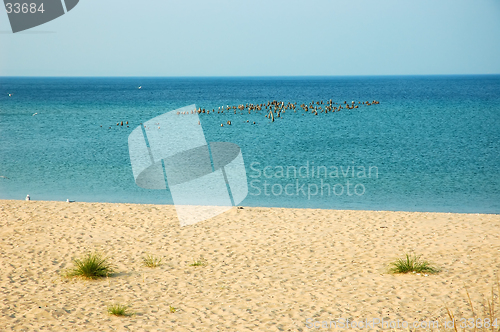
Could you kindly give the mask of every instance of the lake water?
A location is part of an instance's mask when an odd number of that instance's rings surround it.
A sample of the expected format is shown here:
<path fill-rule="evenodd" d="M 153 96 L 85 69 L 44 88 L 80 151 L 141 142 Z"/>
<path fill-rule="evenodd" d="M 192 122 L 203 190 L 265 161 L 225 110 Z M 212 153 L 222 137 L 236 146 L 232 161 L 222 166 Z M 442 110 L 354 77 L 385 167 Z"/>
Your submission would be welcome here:
<path fill-rule="evenodd" d="M 169 190 L 146 190 L 135 185 L 128 149 L 128 134 L 141 123 L 169 111 L 191 104 L 212 110 L 224 105 L 259 104 L 274 100 L 297 103 L 296 112 L 289 110 L 273 123 L 265 117 L 266 111 L 199 115 L 207 142 L 231 142 L 240 146 L 247 171 L 249 194 L 240 205 L 250 206 L 343 209 L 500 213 L 500 75 L 485 76 L 353 77 L 232 78 L 0 78 L 0 177 L 0 199 L 24 199 L 28 193 L 33 200 L 63 200 L 168 204 L 173 203 Z M 297 106 L 331 99 L 338 104 L 355 101 L 359 108 L 313 115 Z M 379 100 L 379 105 L 365 106 L 357 102 Z M 129 127 L 115 125 L 122 121 L 129 121 Z M 219 126 L 231 120 L 232 125 Z"/>

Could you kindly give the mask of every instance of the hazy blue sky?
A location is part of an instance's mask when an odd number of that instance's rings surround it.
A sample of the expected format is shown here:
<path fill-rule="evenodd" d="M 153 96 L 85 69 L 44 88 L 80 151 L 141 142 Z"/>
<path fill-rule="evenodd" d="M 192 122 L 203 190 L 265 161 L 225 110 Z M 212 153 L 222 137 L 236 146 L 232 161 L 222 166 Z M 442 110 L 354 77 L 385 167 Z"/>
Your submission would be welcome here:
<path fill-rule="evenodd" d="M 500 74 L 500 0 L 494 0 L 307 0 L 302 1 L 284 0 L 185 0 L 181 1 L 149 0 L 138 1 L 108 0 L 80 0 L 79 4 L 71 11 L 58 19 L 27 31 L 12 35 L 6 12 L 0 12 L 0 75 L 71 76 L 265 76 L 288 75 L 384 75 L 429 74 Z"/>

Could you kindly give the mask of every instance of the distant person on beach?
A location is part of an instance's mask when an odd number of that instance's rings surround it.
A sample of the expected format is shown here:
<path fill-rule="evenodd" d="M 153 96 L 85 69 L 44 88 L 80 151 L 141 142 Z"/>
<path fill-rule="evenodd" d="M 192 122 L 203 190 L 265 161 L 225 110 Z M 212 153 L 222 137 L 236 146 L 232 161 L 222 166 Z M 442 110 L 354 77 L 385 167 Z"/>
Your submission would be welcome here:
<path fill-rule="evenodd" d="M 28 194 L 25 199 L 26 201 L 30 201 L 30 197 L 29 194 Z"/>

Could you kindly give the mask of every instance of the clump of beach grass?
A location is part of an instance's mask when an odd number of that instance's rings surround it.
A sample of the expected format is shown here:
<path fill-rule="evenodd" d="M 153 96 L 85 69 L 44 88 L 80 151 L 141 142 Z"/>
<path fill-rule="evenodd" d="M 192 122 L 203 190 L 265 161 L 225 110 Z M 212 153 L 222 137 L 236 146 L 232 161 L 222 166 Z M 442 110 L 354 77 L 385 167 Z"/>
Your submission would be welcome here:
<path fill-rule="evenodd" d="M 468 291 L 465 287 L 467 305 L 470 309 L 472 316 L 468 316 L 464 317 L 455 315 L 451 308 L 445 307 L 446 310 L 445 319 L 439 318 L 439 331 L 446 332 L 450 331 L 461 332 L 471 331 L 476 332 L 500 332 L 500 312 L 496 308 L 500 307 L 500 283 L 497 278 L 496 282 L 497 294 L 495 294 L 495 284 L 492 286 L 491 297 L 486 299 L 483 304 L 483 314 L 480 316 L 474 307 Z M 407 328 L 407 332 L 416 332 L 419 330 Z M 458 308 L 456 312 L 462 312 Z M 397 330 L 393 328 L 393 332 L 397 332 Z"/>
<path fill-rule="evenodd" d="M 178 309 L 172 306 L 169 306 L 169 309 L 170 313 L 175 313 L 177 310 Z"/>
<path fill-rule="evenodd" d="M 390 267 L 389 272 L 392 273 L 400 273 L 402 274 L 414 272 L 415 273 L 430 273 L 430 274 L 439 272 L 439 270 L 426 260 L 421 260 L 421 255 L 418 256 L 414 254 L 413 255 L 409 254 L 405 254 L 405 258 L 400 258 L 395 261 L 390 263 Z"/>
<path fill-rule="evenodd" d="M 491 294 L 491 298 L 487 298 L 483 306 L 483 315 L 479 316 L 474 307 L 467 288 L 465 288 L 468 306 L 469 306 L 472 313 L 472 317 L 462 318 L 455 315 L 447 306 L 446 311 L 447 315 L 450 320 L 448 324 L 449 325 L 454 322 L 451 327 L 455 332 L 464 331 L 483 331 L 500 332 L 500 312 L 497 311 L 496 307 L 500 307 L 500 283 L 497 276 L 496 284 L 497 294 L 494 293 L 495 283 L 492 287 Z M 495 297 L 497 301 L 495 303 Z"/>
<path fill-rule="evenodd" d="M 119 304 L 113 304 L 109 306 L 108 306 L 107 310 L 108 314 L 116 316 L 132 316 L 133 314 L 134 313 L 130 312 L 128 306 Z"/>
<path fill-rule="evenodd" d="M 149 254 L 148 254 L 144 257 L 143 258 L 143 265 L 147 267 L 153 268 L 157 267 L 161 265 L 162 258 L 161 257 L 157 257 L 153 255 Z"/>
<path fill-rule="evenodd" d="M 200 257 L 200 259 L 192 261 L 194 262 L 189 265 L 191 266 L 206 266 L 207 264 L 206 260 L 202 257 Z"/>
<path fill-rule="evenodd" d="M 80 277 L 86 279 L 97 279 L 109 276 L 114 272 L 110 264 L 107 260 L 107 258 L 100 253 L 88 253 L 80 259 L 74 259 L 73 262 L 75 266 L 74 268 L 67 271 L 66 276 L 69 277 Z"/>

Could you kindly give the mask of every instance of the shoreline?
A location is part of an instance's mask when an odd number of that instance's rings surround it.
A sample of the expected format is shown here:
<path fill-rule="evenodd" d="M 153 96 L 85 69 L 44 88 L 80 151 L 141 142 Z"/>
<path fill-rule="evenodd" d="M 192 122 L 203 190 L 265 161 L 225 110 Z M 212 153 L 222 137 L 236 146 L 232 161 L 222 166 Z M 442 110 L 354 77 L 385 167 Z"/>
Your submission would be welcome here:
<path fill-rule="evenodd" d="M 0 315 L 0 325 L 6 329 L 91 330 L 155 330 L 178 331 L 201 330 L 308 331 L 307 319 L 322 321 L 345 318 L 358 321 L 375 318 L 406 321 L 445 320 L 447 306 L 459 317 L 472 318 L 464 288 L 470 293 L 476 314 L 483 318 L 483 300 L 491 296 L 491 289 L 500 271 L 500 216 L 495 214 L 477 214 L 344 210 L 235 207 L 222 214 L 191 226 L 179 227 L 174 205 L 5 200 L 0 201 L 0 293 L 4 300 Z M 93 251 L 105 252 L 118 272 L 105 280 L 90 281 L 63 278 L 62 273 L 72 266 L 72 259 Z M 413 252 L 437 266 L 441 272 L 427 275 L 394 275 L 387 272 L 389 263 L 402 256 L 406 252 Z M 128 304 L 137 315 L 129 317 L 113 317 L 106 314 L 106 306 L 113 303 Z M 154 269 L 142 266 L 142 259 L 147 253 L 163 257 L 162 265 Z M 190 266 L 193 260 L 206 259 L 207 266 Z M 170 314 L 170 306 L 179 309 Z"/>
<path fill-rule="evenodd" d="M 302 210 L 338 211 L 376 212 L 403 213 L 419 213 L 442 214 L 472 215 L 495 215 L 500 216 L 500 213 L 490 212 L 492 213 L 484 212 L 446 212 L 424 211 L 398 210 L 380 210 L 358 209 L 345 209 L 323 208 L 301 208 L 281 207 L 273 206 L 269 207 L 265 206 L 248 206 L 238 205 L 231 208 L 241 207 L 251 209 L 279 209 Z M 70 204 L 80 203 L 83 204 L 118 204 L 138 206 L 166 206 L 175 208 L 174 204 L 141 203 L 131 203 L 109 202 L 70 201 L 69 203 L 65 201 L 43 200 L 31 200 L 29 202 L 61 203 Z M 0 198 L 0 203 L 5 202 L 26 202 L 25 200 L 19 199 L 4 199 Z"/>

